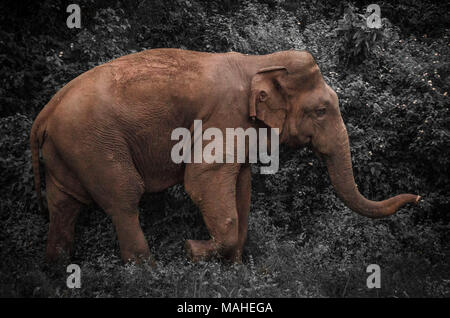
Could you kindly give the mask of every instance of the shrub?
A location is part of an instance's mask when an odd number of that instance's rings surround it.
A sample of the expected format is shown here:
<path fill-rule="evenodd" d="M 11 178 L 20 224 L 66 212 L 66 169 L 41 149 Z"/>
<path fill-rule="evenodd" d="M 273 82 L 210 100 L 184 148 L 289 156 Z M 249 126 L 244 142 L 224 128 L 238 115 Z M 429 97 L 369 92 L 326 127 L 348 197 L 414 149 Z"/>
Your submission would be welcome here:
<path fill-rule="evenodd" d="M 364 60 L 373 55 L 374 51 L 379 49 L 378 44 L 382 42 L 385 32 L 387 20 L 383 19 L 384 28 L 372 28 L 368 26 L 367 21 L 368 15 L 359 14 L 357 8 L 350 3 L 343 17 L 343 18 L 338 21 L 339 25 L 335 30 L 337 38 L 337 52 L 340 58 L 341 63 L 345 66 L 349 64 L 359 64 Z"/>

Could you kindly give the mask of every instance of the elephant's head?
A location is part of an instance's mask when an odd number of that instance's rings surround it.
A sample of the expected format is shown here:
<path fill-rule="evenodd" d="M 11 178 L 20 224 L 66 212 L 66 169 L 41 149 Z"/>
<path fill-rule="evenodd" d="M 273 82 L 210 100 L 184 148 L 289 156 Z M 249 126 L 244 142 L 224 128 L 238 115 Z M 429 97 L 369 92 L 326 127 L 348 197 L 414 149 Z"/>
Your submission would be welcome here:
<path fill-rule="evenodd" d="M 281 141 L 293 147 L 305 145 L 310 145 L 316 154 L 326 162 L 331 181 L 338 195 L 349 208 L 362 215 L 375 218 L 391 215 L 407 203 L 417 203 L 421 196 L 409 194 L 402 194 L 380 202 L 370 201 L 360 194 L 354 180 L 347 130 L 341 116 L 337 94 L 326 84 L 315 61 L 309 53 L 303 52 L 289 51 L 275 61 L 273 66 L 260 69 L 252 78 L 250 99 L 249 104 L 251 117 L 256 117 L 270 127 L 279 129 Z"/>

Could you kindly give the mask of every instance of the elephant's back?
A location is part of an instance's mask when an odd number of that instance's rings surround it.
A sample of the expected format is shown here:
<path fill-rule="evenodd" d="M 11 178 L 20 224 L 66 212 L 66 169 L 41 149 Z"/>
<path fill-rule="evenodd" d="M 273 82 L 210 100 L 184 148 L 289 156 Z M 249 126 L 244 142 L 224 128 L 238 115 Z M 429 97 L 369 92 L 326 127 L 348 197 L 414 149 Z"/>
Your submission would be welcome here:
<path fill-rule="evenodd" d="M 207 65 L 209 60 L 213 60 L 217 58 L 216 54 L 176 49 L 152 49 L 123 56 L 112 61 L 97 67 L 99 69 L 108 68 L 114 80 L 118 85 L 125 86 L 135 82 L 162 81 L 170 79 L 179 78 L 182 76 L 195 76 L 197 79 L 203 75 L 208 68 Z"/>

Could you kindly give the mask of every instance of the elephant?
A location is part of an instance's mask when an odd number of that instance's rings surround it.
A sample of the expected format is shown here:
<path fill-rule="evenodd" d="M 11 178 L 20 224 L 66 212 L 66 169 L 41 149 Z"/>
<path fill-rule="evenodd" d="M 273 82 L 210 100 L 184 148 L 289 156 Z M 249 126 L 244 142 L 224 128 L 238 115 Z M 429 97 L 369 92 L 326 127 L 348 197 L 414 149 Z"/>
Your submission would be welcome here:
<path fill-rule="evenodd" d="M 407 203 L 419 203 L 420 195 L 400 194 L 383 201 L 370 201 L 360 194 L 354 179 L 347 130 L 340 113 L 338 97 L 334 90 L 326 83 L 314 58 L 309 52 L 292 50 L 263 55 L 251 55 L 234 52 L 212 53 L 164 48 L 147 50 L 127 55 L 98 66 L 76 77 L 55 94 L 34 120 L 30 135 L 31 153 L 37 197 L 43 209 L 39 158 L 41 154 L 45 167 L 46 192 L 49 226 L 45 258 L 50 263 L 72 252 L 76 218 L 83 206 L 94 202 L 111 217 L 118 239 L 121 257 L 124 262 L 142 262 L 152 257 L 139 222 L 139 202 L 142 194 L 158 192 L 182 182 L 186 192 L 199 209 L 210 235 L 210 240 L 186 240 L 185 246 L 188 257 L 193 261 L 207 260 L 214 257 L 233 262 L 241 262 L 243 248 L 246 240 L 251 198 L 251 166 L 250 162 L 234 163 L 174 163 L 169 153 L 177 141 L 171 140 L 171 131 L 181 126 L 192 132 L 194 120 L 202 120 L 203 128 L 214 127 L 223 132 L 228 128 L 266 128 L 277 132 L 280 143 L 293 147 L 311 147 L 315 154 L 326 163 L 331 183 L 340 199 L 352 210 L 366 217 L 377 218 L 391 215 Z"/>

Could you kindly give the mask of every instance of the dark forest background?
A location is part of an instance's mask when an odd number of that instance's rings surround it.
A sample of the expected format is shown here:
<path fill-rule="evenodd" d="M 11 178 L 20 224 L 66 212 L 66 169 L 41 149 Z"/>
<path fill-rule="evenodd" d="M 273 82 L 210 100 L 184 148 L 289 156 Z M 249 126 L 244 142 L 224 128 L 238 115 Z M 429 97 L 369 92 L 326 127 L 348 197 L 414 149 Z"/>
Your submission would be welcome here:
<path fill-rule="evenodd" d="M 450 204 L 449 200 L 450 134 L 449 91 L 450 76 L 449 5 L 444 1 L 375 1 L 381 7 L 382 29 L 369 29 L 366 23 L 366 6 L 375 0 L 346 2 L 337 1 L 245 0 L 212 1 L 200 0 L 146 1 L 43 0 L 39 1 L 1 1 L 0 9 L 0 296 L 25 297 L 113 297 L 117 296 L 190 297 L 450 297 Z M 158 47 L 171 47 L 212 52 L 238 51 L 243 53 L 262 54 L 291 49 L 306 49 L 314 55 L 327 82 L 339 94 L 341 111 L 349 133 L 356 181 L 362 194 L 372 199 L 382 199 L 394 194 L 408 192 L 424 196 L 419 206 L 407 206 L 390 218 L 373 220 L 354 215 L 334 194 L 325 168 L 308 149 L 281 149 L 279 172 L 271 176 L 253 175 L 253 191 L 248 240 L 242 265 L 229 265 L 217 261 L 195 264 L 186 259 L 183 248 L 185 238 L 203 238 L 207 233 L 200 214 L 180 186 L 143 198 L 141 206 L 141 224 L 157 263 L 157 268 L 121 264 L 116 236 L 110 219 L 95 206 L 87 208 L 81 214 L 76 227 L 75 254 L 71 262 L 82 266 L 82 289 L 67 289 L 65 266 L 48 268 L 43 261 L 49 217 L 39 213 L 34 192 L 28 136 L 33 119 L 58 89 L 78 75 L 95 66 L 125 54 Z M 67 29 L 67 5 L 74 2 L 81 6 L 82 29 Z M 366 266 L 374 263 L 380 265 L 382 289 L 366 288 Z"/>

